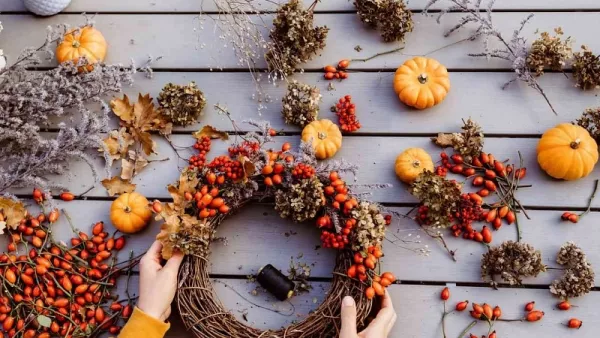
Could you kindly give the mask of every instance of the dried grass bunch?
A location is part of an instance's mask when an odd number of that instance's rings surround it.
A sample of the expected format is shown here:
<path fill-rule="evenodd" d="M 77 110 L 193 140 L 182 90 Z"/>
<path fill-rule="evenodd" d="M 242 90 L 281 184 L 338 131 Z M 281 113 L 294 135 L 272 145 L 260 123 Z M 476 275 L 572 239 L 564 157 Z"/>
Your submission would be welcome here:
<path fill-rule="evenodd" d="M 522 242 L 507 241 L 496 247 L 491 247 L 489 251 L 483 255 L 481 262 L 481 275 L 483 280 L 491 282 L 492 286 L 496 286 L 495 276 L 500 276 L 503 280 L 511 285 L 521 285 L 523 278 L 530 277 L 536 277 L 540 273 L 546 271 L 546 267 L 542 262 L 541 252 L 530 245 Z"/>
<path fill-rule="evenodd" d="M 534 15 L 531 14 L 521 21 L 517 29 L 514 30 L 510 39 L 506 38 L 494 24 L 492 17 L 492 11 L 496 0 L 490 0 L 483 9 L 483 0 L 430 0 L 425 7 L 425 14 L 434 5 L 445 1 L 450 4 L 441 10 L 437 17 L 438 24 L 445 14 L 451 11 L 460 11 L 466 13 L 454 27 L 445 32 L 446 37 L 471 24 L 475 26 L 475 30 L 467 39 L 473 41 L 479 38 L 483 38 L 483 52 L 477 53 L 470 53 L 469 55 L 475 57 L 495 58 L 505 60 L 511 63 L 512 68 L 515 74 L 515 78 L 504 84 L 501 88 L 505 89 L 509 85 L 517 80 L 522 81 L 542 95 L 554 113 L 557 114 L 554 108 L 550 102 L 543 89 L 536 80 L 536 75 L 532 70 L 528 61 L 528 56 L 530 51 L 530 47 L 526 40 L 521 34 L 525 26 Z M 500 45 L 500 48 L 491 48 L 492 42 Z"/>
<path fill-rule="evenodd" d="M 101 98 L 108 94 L 119 92 L 124 84 L 131 84 L 136 70 L 135 66 L 110 65 L 96 64 L 90 72 L 78 73 L 79 67 L 86 66 L 87 61 L 82 59 L 76 64 L 64 64 L 47 71 L 30 71 L 27 67 L 39 65 L 43 59 L 52 60 L 55 43 L 60 42 L 69 28 L 66 24 L 49 27 L 45 42 L 39 48 L 26 48 L 14 63 L 0 72 L 0 163 L 0 193 L 4 193 L 13 188 L 32 186 L 40 188 L 47 192 L 52 188 L 59 189 L 63 188 L 49 182 L 48 175 L 63 175 L 68 174 L 69 163 L 76 159 L 82 160 L 90 165 L 93 175 L 97 177 L 96 170 L 90 157 L 84 151 L 100 147 L 102 143 L 101 134 L 106 132 L 108 107 L 104 104 L 101 111 L 93 112 L 85 108 L 85 103 L 102 102 Z M 42 133 L 47 128 L 51 129 L 51 133 Z"/>
<path fill-rule="evenodd" d="M 361 21 L 370 27 L 379 30 L 384 41 L 389 42 L 398 41 L 403 42 L 407 34 L 413 31 L 413 27 L 412 12 L 407 8 L 404 0 L 355 0 L 354 3 Z"/>
<path fill-rule="evenodd" d="M 287 93 L 282 99 L 283 106 L 282 113 L 285 123 L 292 124 L 303 127 L 317 119 L 319 111 L 319 106 L 322 96 L 318 88 L 305 84 L 293 80 L 293 81 L 288 84 Z"/>
<path fill-rule="evenodd" d="M 325 47 L 325 42 L 329 29 L 325 26 L 320 26 L 314 27 L 314 16 L 313 9 L 317 2 L 316 0 L 307 10 L 303 8 L 302 0 L 291 0 L 277 10 L 277 15 L 273 21 L 273 28 L 270 32 L 271 43 L 269 43 L 265 58 L 268 64 L 271 80 L 284 79 L 293 73 L 298 66 L 308 61 L 321 50 Z"/>
<path fill-rule="evenodd" d="M 589 293 L 595 284 L 595 273 L 584 252 L 574 242 L 568 242 L 561 246 L 556 259 L 557 263 L 566 267 L 563 275 L 560 279 L 553 281 L 550 287 L 551 293 L 563 299 L 578 297 L 583 295 Z"/>
<path fill-rule="evenodd" d="M 587 46 L 583 45 L 581 51 L 574 54 L 573 69 L 573 75 L 576 81 L 576 86 L 582 89 L 587 90 L 600 88 L 600 56 L 593 53 Z"/>
<path fill-rule="evenodd" d="M 554 37 L 547 32 L 542 32 L 539 38 L 532 43 L 531 48 L 527 56 L 527 63 L 529 68 L 536 73 L 536 76 L 540 76 L 548 69 L 555 71 L 562 71 L 566 64 L 573 56 L 571 37 L 567 37 L 565 40 L 561 40 L 564 33 L 560 27 L 554 29 Z"/>

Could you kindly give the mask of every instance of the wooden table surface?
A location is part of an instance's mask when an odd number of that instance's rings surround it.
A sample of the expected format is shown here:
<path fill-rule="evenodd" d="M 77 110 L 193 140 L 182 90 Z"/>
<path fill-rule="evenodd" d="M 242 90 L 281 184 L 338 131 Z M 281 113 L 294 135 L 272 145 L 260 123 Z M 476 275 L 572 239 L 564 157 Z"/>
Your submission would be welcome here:
<path fill-rule="evenodd" d="M 501 85 L 512 77 L 509 63 L 469 58 L 466 53 L 479 51 L 480 42 L 465 42 L 429 54 L 449 67 L 452 90 L 443 104 L 423 112 L 413 111 L 399 102 L 391 87 L 393 73 L 400 64 L 413 55 L 424 54 L 465 37 L 468 31 L 446 39 L 442 32 L 456 23 L 461 13 L 450 13 L 438 25 L 434 18 L 420 14 L 427 0 L 411 0 L 409 6 L 414 12 L 415 29 L 408 37 L 403 52 L 352 65 L 349 80 L 335 84 L 335 90 L 328 91 L 320 69 L 343 58 L 365 57 L 397 46 L 381 42 L 377 32 L 366 29 L 356 16 L 351 0 L 325 0 L 316 7 L 315 22 L 331 28 L 324 52 L 305 65 L 305 73 L 294 75 L 295 79 L 318 86 L 322 90 L 321 118 L 334 118 L 328 108 L 343 95 L 351 94 L 356 102 L 358 115 L 363 127 L 359 132 L 344 137 L 344 146 L 335 158 L 344 158 L 360 165 L 357 183 L 393 183 L 395 187 L 375 192 L 373 199 L 404 212 L 417 203 L 394 176 L 393 165 L 396 155 L 407 147 L 423 147 L 435 155 L 440 151 L 429 142 L 429 137 L 443 131 L 458 131 L 463 118 L 472 117 L 481 124 L 486 134 L 485 150 L 503 158 L 517 159 L 517 150 L 523 154 L 528 171 L 527 181 L 534 188 L 519 191 L 519 198 L 529 211 L 532 220 L 521 219 L 524 240 L 542 251 L 544 263 L 554 267 L 556 251 L 565 242 L 572 239 L 583 248 L 594 267 L 600 266 L 600 247 L 596 242 L 600 237 L 600 199 L 595 200 L 593 212 L 577 224 L 559 222 L 561 210 L 584 210 L 594 180 L 600 173 L 598 167 L 589 177 L 573 182 L 561 182 L 549 179 L 536 164 L 535 146 L 543 131 L 559 123 L 572 121 L 587 107 L 597 105 L 596 91 L 582 92 L 561 74 L 546 74 L 539 80 L 559 114 L 554 116 L 540 95 L 519 82 L 502 91 Z M 274 127 L 285 132 L 276 142 L 299 144 L 299 128 L 284 124 L 280 114 L 280 99 L 286 87 L 264 86 L 274 100 L 259 117 L 252 97 L 254 87 L 249 75 L 239 65 L 231 50 L 224 50 L 208 19 L 200 30 L 198 11 L 215 12 L 211 1 L 189 0 L 76 0 L 60 15 L 44 18 L 28 15 L 20 0 L 1 0 L 0 19 L 5 29 L 0 36 L 0 47 L 12 62 L 23 47 L 36 45 L 43 40 L 45 26 L 56 23 L 82 24 L 81 12 L 96 13 L 95 22 L 110 44 L 107 62 L 144 61 L 148 55 L 164 57 L 153 65 L 156 71 L 153 80 L 138 76 L 134 86 L 124 90 L 129 96 L 148 92 L 155 97 L 166 82 L 183 84 L 193 80 L 206 95 L 208 102 L 204 117 L 199 124 L 174 130 L 173 141 L 179 145 L 190 145 L 194 142 L 188 133 L 206 123 L 230 131 L 230 123 L 211 108 L 216 103 L 226 105 L 238 121 L 247 118 L 270 120 Z M 322 300 L 326 292 L 334 263 L 334 252 L 314 247 L 319 244 L 319 232 L 312 225 L 297 225 L 282 219 L 267 205 L 258 205 L 234 215 L 220 228 L 219 235 L 228 238 L 228 245 L 216 244 L 212 247 L 212 271 L 219 297 L 234 314 L 260 328 L 277 328 L 301 319 Z M 394 245 L 386 244 L 382 268 L 394 272 L 400 281 L 389 288 L 399 317 L 390 337 L 442 337 L 440 319 L 442 308 L 439 292 L 445 284 L 452 287 L 452 304 L 463 299 L 501 305 L 506 317 L 519 317 L 526 302 L 535 300 L 538 308 L 546 312 L 546 317 L 539 323 L 497 323 L 498 337 L 521 337 L 535 335 L 542 337 L 597 337 L 600 321 L 597 313 L 600 308 L 599 281 L 593 293 L 572 301 L 577 307 L 567 313 L 555 310 L 556 299 L 549 293 L 548 286 L 561 272 L 554 270 L 525 281 L 524 287 L 492 290 L 480 279 L 480 259 L 485 247 L 448 237 L 449 246 L 457 249 L 457 263 L 452 262 L 435 241 L 421 236 L 422 244 L 430 246 L 431 254 L 426 257 Z M 537 30 L 548 31 L 557 26 L 576 38 L 575 47 L 585 44 L 600 53 L 600 41 L 597 37 L 600 18 L 600 2 L 588 0 L 498 0 L 493 18 L 502 31 L 509 34 L 530 11 L 536 14 L 523 33 L 531 40 Z M 309 293 L 292 299 L 294 314 L 290 304 L 278 302 L 265 293 L 249 294 L 257 286 L 245 278 L 267 262 L 285 271 L 292 258 L 311 265 L 314 289 Z M 140 192 L 151 198 L 168 199 L 166 185 L 175 181 L 185 163 L 179 161 L 167 143 L 157 137 L 160 158 L 169 157 L 170 161 L 153 163 L 134 180 Z M 97 183 L 87 199 L 62 204 L 81 228 L 101 220 L 110 225 L 108 212 L 111 199 Z M 69 186 L 74 193 L 80 193 L 94 184 L 88 167 L 82 163 L 73 163 L 71 178 L 55 177 L 55 181 Z M 145 253 L 160 225 L 154 222 L 148 231 L 130 237 L 129 246 L 137 253 Z M 448 337 L 455 337 L 471 321 L 467 313 L 450 316 L 447 323 Z M 389 229 L 401 236 L 417 236 L 416 224 L 400 218 Z M 168 337 L 191 337 L 175 313 Z M 516 237 L 514 227 L 504 226 L 494 237 L 493 245 Z M 563 324 L 571 317 L 577 317 L 585 322 L 580 331 L 569 331 Z M 60 238 L 69 239 L 69 227 L 62 220 L 55 228 Z M 272 1 L 256 0 L 267 13 L 277 7 Z M 237 293 L 257 304 L 289 314 L 276 314 L 250 304 Z M 227 143 L 214 142 L 212 155 L 226 150 Z M 471 332 L 481 335 L 487 333 L 486 325 L 480 324 Z M 357 44 L 364 48 L 360 53 L 353 50 Z M 103 167 L 103 158 L 97 157 L 97 165 Z"/>

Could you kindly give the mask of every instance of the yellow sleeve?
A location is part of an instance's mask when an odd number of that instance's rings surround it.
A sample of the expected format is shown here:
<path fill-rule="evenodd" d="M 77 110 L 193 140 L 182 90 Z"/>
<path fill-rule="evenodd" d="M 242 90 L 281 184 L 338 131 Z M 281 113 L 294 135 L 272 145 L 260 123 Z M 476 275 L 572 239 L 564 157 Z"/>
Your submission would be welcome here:
<path fill-rule="evenodd" d="M 118 338 L 137 338 L 141 337 L 148 338 L 163 338 L 170 327 L 170 324 L 161 321 L 148 315 L 136 307 L 135 307 L 132 315 L 125 326 L 123 328 Z"/>

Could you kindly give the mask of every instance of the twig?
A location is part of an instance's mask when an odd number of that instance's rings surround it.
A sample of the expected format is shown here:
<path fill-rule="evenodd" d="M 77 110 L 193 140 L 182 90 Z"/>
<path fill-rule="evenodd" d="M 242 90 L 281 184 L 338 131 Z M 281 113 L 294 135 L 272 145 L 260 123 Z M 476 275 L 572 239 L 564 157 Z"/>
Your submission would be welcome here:
<path fill-rule="evenodd" d="M 463 338 L 468 332 L 470 330 L 477 324 L 477 321 L 473 321 L 459 334 L 458 338 Z"/>
<path fill-rule="evenodd" d="M 587 207 L 585 211 L 578 216 L 581 217 L 585 215 L 590 212 L 592 203 L 596 195 L 596 193 L 598 189 L 599 184 L 599 180 L 597 178 L 594 182 L 594 186 L 593 191 L 589 198 L 588 199 L 588 203 Z"/>
<path fill-rule="evenodd" d="M 371 60 L 377 57 L 394 53 L 400 51 L 404 49 L 404 46 L 403 46 L 390 50 L 378 53 L 369 57 L 365 58 L 352 59 L 349 61 L 356 62 L 366 62 Z"/>

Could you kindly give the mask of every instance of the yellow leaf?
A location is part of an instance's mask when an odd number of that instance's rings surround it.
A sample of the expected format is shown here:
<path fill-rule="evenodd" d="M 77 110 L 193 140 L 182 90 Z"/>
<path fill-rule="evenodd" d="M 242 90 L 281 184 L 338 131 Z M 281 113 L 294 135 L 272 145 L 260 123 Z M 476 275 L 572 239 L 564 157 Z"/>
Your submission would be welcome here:
<path fill-rule="evenodd" d="M 125 193 L 129 193 L 134 191 L 137 185 L 130 183 L 130 180 L 122 180 L 120 176 L 115 176 L 110 179 L 105 179 L 101 181 L 102 185 L 107 189 L 109 196 L 113 196 Z"/>
<path fill-rule="evenodd" d="M 156 152 L 156 145 L 155 141 L 151 138 L 151 134 L 147 132 L 142 132 L 138 134 L 138 138 L 142 146 L 144 153 L 147 155 L 155 154 Z"/>
<path fill-rule="evenodd" d="M 196 139 L 199 139 L 205 136 L 207 136 L 212 139 L 216 139 L 219 138 L 222 140 L 227 140 L 229 139 L 229 135 L 225 132 L 220 131 L 209 125 L 207 125 L 203 127 L 203 128 L 192 134 Z"/>
<path fill-rule="evenodd" d="M 110 106 L 113 111 L 119 118 L 125 122 L 130 123 L 133 121 L 134 115 L 133 116 L 134 110 L 134 106 L 132 106 L 127 95 L 124 95 L 123 99 L 114 99 L 110 101 Z"/>
<path fill-rule="evenodd" d="M 21 221 L 27 216 L 27 211 L 24 205 L 20 201 L 16 201 L 9 198 L 0 197 L 0 212 L 3 216 L 4 220 L 0 223 L 4 223 L 0 230 L 0 234 L 2 234 L 5 227 L 7 226 L 14 230 L 19 226 Z"/>
<path fill-rule="evenodd" d="M 256 172 L 256 168 L 254 162 L 250 161 L 248 157 L 239 155 L 241 156 L 238 156 L 238 160 L 242 165 L 244 171 L 244 175 L 242 179 L 241 179 L 243 183 L 247 182 L 249 177 L 251 177 Z"/>

